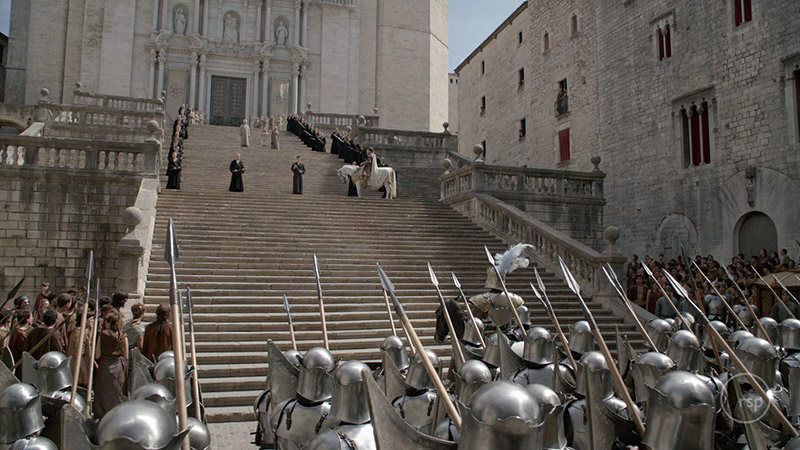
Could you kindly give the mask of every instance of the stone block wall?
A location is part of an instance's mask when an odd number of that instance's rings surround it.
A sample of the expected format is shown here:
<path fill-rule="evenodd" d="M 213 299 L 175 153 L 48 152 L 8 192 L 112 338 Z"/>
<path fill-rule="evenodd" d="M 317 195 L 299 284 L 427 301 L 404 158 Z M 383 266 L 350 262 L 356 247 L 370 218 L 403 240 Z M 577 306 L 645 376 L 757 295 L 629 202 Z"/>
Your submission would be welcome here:
<path fill-rule="evenodd" d="M 85 269 L 89 251 L 94 249 L 96 273 L 100 280 L 102 293 L 111 293 L 114 288 L 113 281 L 117 276 L 118 242 L 125 234 L 126 228 L 122 220 L 122 211 L 135 202 L 139 186 L 138 179 L 131 177 L 108 176 L 64 171 L 15 170 L 0 169 L 0 271 L 0 292 L 5 293 L 24 276 L 26 280 L 19 294 L 35 294 L 41 281 L 49 281 L 54 292 L 85 283 Z"/>

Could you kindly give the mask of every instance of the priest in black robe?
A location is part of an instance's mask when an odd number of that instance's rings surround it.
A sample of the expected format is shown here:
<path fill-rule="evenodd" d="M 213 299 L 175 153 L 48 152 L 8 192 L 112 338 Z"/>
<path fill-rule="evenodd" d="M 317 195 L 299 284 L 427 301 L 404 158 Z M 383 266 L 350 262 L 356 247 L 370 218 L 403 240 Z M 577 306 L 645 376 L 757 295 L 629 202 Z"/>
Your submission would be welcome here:
<path fill-rule="evenodd" d="M 168 178 L 166 186 L 166 189 L 180 189 L 181 168 L 181 159 L 176 150 L 173 150 L 170 155 L 168 162 L 167 174 Z"/>
<path fill-rule="evenodd" d="M 231 161 L 230 166 L 231 176 L 231 180 L 230 184 L 229 191 L 234 192 L 243 192 L 244 189 L 243 184 L 243 178 L 242 176 L 245 171 L 244 165 L 240 158 L 240 154 L 237 154 L 235 159 Z"/>
<path fill-rule="evenodd" d="M 300 155 L 298 155 L 295 162 L 291 165 L 291 170 L 293 173 L 293 194 L 302 194 L 303 184 L 303 174 L 305 173 L 305 169 L 304 165 L 301 161 Z"/>

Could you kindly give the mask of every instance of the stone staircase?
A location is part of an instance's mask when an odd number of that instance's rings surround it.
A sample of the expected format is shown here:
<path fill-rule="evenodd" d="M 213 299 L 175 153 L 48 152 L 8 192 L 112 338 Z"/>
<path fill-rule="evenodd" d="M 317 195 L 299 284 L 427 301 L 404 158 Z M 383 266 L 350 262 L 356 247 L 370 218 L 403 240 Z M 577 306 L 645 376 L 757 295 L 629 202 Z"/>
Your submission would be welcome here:
<path fill-rule="evenodd" d="M 159 303 L 168 303 L 169 269 L 162 257 L 168 218 L 174 218 L 181 255 L 176 269 L 180 288 L 192 287 L 199 370 L 209 422 L 251 420 L 253 399 L 264 388 L 267 371 L 267 339 L 273 339 L 283 350 L 291 347 L 282 295 L 290 299 L 299 351 L 323 345 L 312 258 L 315 253 L 319 259 L 331 351 L 339 359 L 379 360 L 378 345 L 391 331 L 375 265 L 379 262 L 396 286 L 397 293 L 425 345 L 430 346 L 440 355 L 449 356 L 449 346 L 437 345 L 433 339 L 437 295 L 429 280 L 426 261 L 434 265 L 445 297 L 458 295 L 449 273 L 456 272 L 468 297 L 482 292 L 487 264 L 483 245 L 498 253 L 507 246 L 453 210 L 438 204 L 438 169 L 422 170 L 398 167 L 398 199 L 387 201 L 372 191 L 363 199 L 347 197 L 347 187 L 335 174 L 342 162 L 334 155 L 312 152 L 293 136 L 283 132 L 280 151 L 262 149 L 255 131 L 252 147 L 240 148 L 237 128 L 191 126 L 186 144 L 182 191 L 164 190 L 159 194 L 157 219 L 146 296 L 149 320 Z M 560 279 L 549 273 L 542 273 L 554 306 L 565 325 L 582 318 L 577 302 Z M 527 298 L 533 324 L 550 327 L 546 315 L 526 284 L 533 279 L 532 270 L 519 270 L 509 277 L 509 288 Z M 608 311 L 592 303 L 597 318 L 614 349 L 614 326 L 633 337 L 632 329 Z M 244 176 L 245 193 L 228 193 L 230 159 L 240 152 L 247 170 Z M 305 162 L 304 195 L 291 195 L 291 164 L 298 153 Z"/>

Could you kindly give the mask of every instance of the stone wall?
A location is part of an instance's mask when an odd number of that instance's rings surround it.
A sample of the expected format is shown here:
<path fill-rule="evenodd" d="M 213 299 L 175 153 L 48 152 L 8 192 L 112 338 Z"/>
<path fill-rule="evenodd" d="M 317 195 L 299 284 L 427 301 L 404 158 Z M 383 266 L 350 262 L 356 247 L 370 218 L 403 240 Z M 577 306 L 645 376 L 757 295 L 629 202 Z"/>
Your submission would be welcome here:
<path fill-rule="evenodd" d="M 126 228 L 122 220 L 122 211 L 135 202 L 139 186 L 138 178 L 82 173 L 75 171 L 55 171 L 0 168 L 0 265 L 3 269 L 0 275 L 0 292 L 6 292 L 24 276 L 26 279 L 20 293 L 30 295 L 36 293 L 40 282 L 49 281 L 54 292 L 85 283 L 84 272 L 89 251 L 94 249 L 96 261 L 96 274 L 100 278 L 102 293 L 110 293 L 114 288 L 114 281 L 117 276 L 118 242 L 125 234 Z"/>

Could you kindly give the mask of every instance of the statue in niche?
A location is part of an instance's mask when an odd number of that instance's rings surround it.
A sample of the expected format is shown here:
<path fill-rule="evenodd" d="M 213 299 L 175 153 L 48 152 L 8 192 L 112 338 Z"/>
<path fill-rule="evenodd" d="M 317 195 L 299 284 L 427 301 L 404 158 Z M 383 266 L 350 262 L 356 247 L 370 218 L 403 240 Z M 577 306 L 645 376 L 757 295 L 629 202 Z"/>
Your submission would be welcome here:
<path fill-rule="evenodd" d="M 181 35 L 185 35 L 186 30 L 187 20 L 186 15 L 183 8 L 178 8 L 175 14 L 174 23 L 174 30 L 175 34 Z"/>
<path fill-rule="evenodd" d="M 288 36 L 288 30 L 286 26 L 282 22 L 278 22 L 276 30 L 276 40 L 279 46 L 286 46 L 286 40 Z"/>
<path fill-rule="evenodd" d="M 226 42 L 239 42 L 238 20 L 232 13 L 227 13 L 224 20 L 224 25 L 223 40 Z"/>

